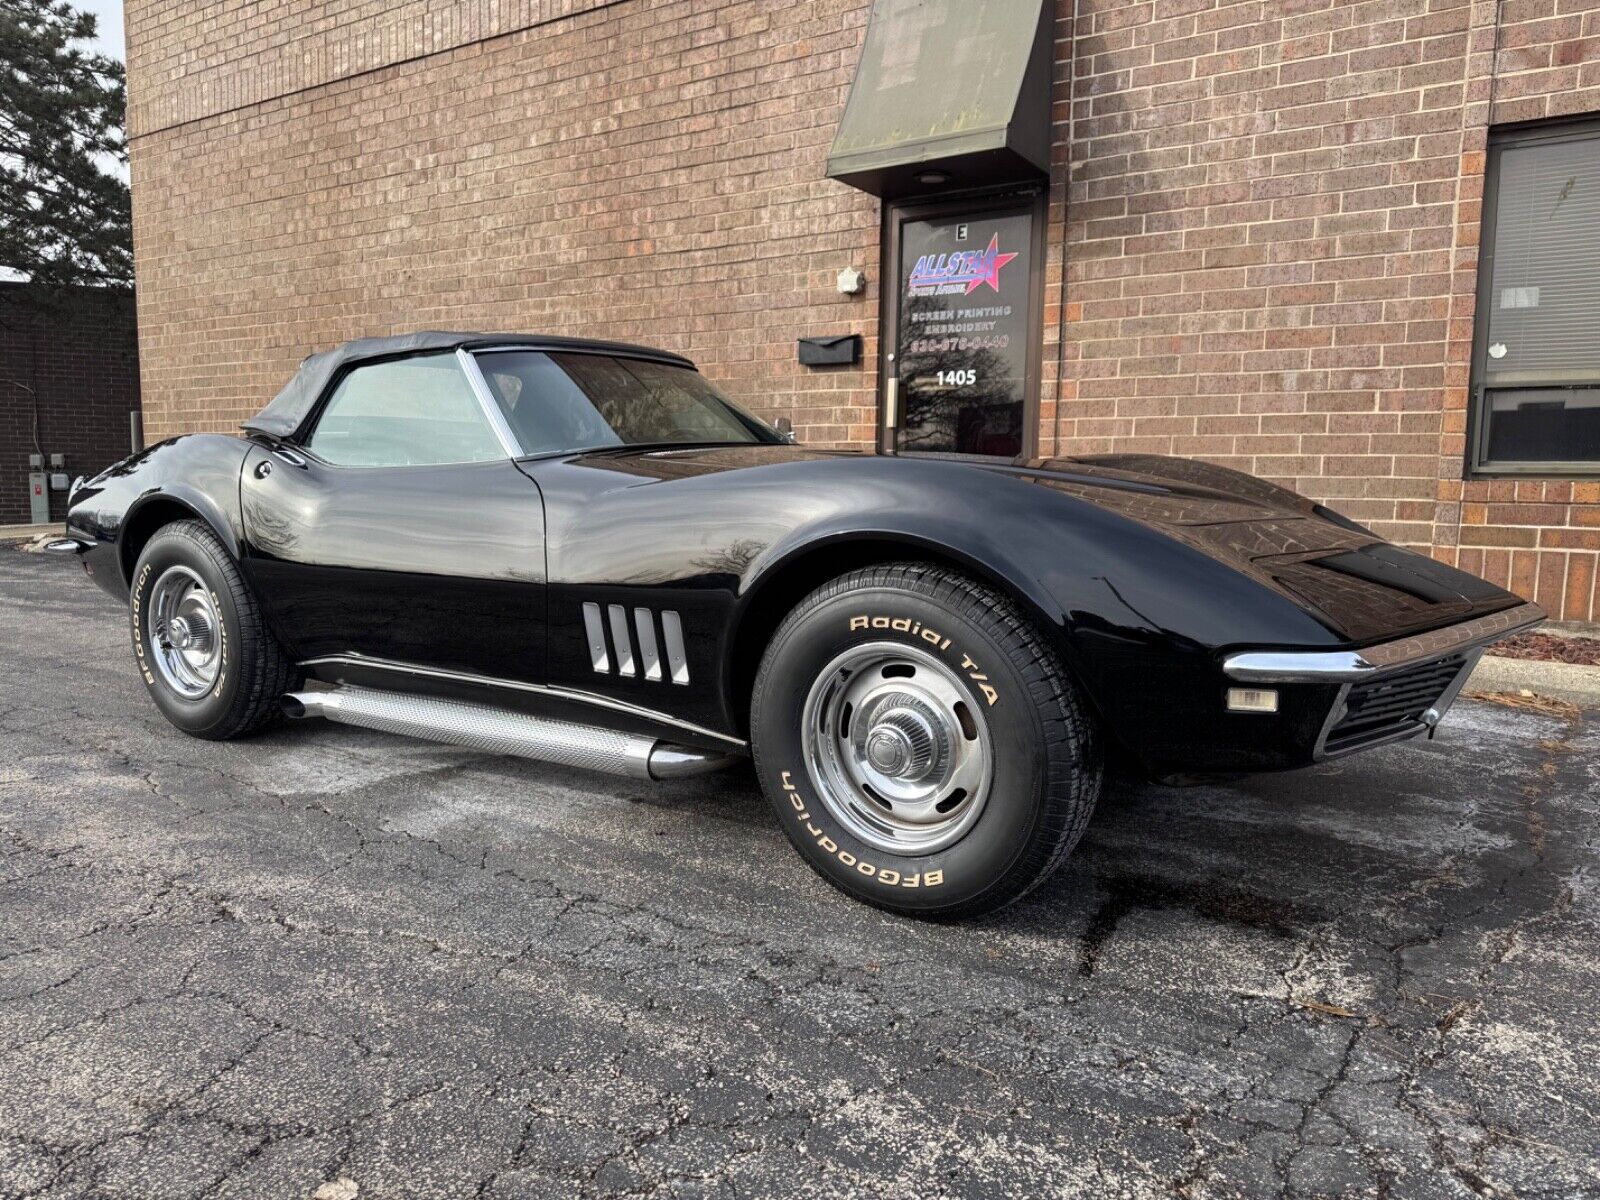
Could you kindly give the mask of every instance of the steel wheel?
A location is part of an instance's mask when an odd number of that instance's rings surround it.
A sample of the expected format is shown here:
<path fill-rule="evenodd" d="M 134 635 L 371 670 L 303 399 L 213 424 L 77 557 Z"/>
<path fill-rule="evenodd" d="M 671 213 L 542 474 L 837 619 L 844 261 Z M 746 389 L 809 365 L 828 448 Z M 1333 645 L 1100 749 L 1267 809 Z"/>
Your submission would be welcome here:
<path fill-rule="evenodd" d="M 164 683 L 184 699 L 195 700 L 204 696 L 215 684 L 220 666 L 223 635 L 221 618 L 211 592 L 196 572 L 184 566 L 171 566 L 152 585 L 147 612 L 148 641 L 153 650 L 152 657 Z"/>
<path fill-rule="evenodd" d="M 992 744 L 987 724 L 950 668 L 929 653 L 900 643 L 882 642 L 854 646 L 831 661 L 812 685 L 803 710 L 803 755 L 810 778 L 828 812 L 855 837 L 877 848 L 901 854 L 930 854 L 954 843 L 973 826 L 987 800 L 993 774 Z"/>

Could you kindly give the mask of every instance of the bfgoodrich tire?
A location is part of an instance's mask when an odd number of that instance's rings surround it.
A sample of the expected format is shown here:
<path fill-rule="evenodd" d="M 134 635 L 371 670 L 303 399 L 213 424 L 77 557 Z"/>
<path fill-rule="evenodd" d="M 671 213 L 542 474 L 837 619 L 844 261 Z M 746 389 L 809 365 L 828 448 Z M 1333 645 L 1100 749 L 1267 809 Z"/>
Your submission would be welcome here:
<path fill-rule="evenodd" d="M 187 519 L 162 527 L 145 546 L 134 569 L 130 601 L 130 622 L 135 659 L 150 697 L 174 726 L 196 737 L 219 741 L 252 733 L 278 718 L 280 696 L 294 685 L 295 668 L 265 625 L 257 604 L 220 539 L 202 522 Z"/>
<path fill-rule="evenodd" d="M 807 861 L 830 882 L 866 903 L 909 915 L 951 917 L 994 911 L 1028 893 L 1058 866 L 1080 837 L 1098 796 L 1101 774 L 1100 747 L 1086 705 L 1052 649 L 1007 597 L 955 572 L 927 564 L 899 563 L 862 569 L 834 580 L 807 597 L 782 623 L 765 652 L 754 690 L 750 721 L 758 775 L 788 837 Z"/>

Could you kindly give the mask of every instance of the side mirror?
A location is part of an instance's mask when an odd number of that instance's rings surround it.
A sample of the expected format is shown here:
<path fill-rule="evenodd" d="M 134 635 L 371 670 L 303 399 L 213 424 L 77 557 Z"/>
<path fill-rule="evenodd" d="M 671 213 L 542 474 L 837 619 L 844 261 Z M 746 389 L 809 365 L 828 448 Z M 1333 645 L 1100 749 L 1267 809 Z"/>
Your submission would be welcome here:
<path fill-rule="evenodd" d="M 787 441 L 792 443 L 796 440 L 794 433 L 791 419 L 786 416 L 780 416 L 774 420 L 773 424 L 775 428 L 783 437 Z"/>

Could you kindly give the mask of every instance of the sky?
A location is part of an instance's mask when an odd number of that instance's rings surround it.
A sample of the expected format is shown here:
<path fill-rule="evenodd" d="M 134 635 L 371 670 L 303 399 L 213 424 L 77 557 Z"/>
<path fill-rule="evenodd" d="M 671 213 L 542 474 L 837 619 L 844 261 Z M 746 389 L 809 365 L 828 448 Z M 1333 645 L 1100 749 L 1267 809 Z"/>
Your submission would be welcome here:
<path fill-rule="evenodd" d="M 99 36 L 95 48 L 98 52 L 120 60 L 125 60 L 125 42 L 122 0 L 71 0 L 75 7 L 97 15 Z"/>
<path fill-rule="evenodd" d="M 97 18 L 97 38 L 92 47 L 100 53 L 125 62 L 125 34 L 123 16 L 123 0 L 71 0 L 75 7 L 93 13 Z M 125 164 L 115 161 L 103 163 L 103 168 L 127 181 L 128 171 Z"/>

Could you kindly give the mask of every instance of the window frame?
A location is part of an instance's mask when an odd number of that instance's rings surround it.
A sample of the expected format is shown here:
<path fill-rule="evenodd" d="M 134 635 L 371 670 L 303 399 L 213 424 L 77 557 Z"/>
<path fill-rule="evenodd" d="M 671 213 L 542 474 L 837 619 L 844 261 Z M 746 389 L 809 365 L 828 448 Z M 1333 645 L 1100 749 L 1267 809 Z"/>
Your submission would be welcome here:
<path fill-rule="evenodd" d="M 494 404 L 475 362 L 464 349 L 405 353 L 362 360 L 348 365 L 337 373 L 318 400 L 303 430 L 294 439 L 295 448 L 326 469 L 367 471 L 424 470 L 456 466 L 473 466 L 485 463 L 511 461 L 521 456 L 521 450 L 498 408 Z M 333 399 L 350 376 L 361 370 L 393 363 L 445 357 L 454 358 L 457 372 L 472 392 L 477 408 L 501 450 L 499 457 L 425 463 L 357 464 L 332 462 L 316 452 L 311 445 Z"/>
<path fill-rule="evenodd" d="M 882 204 L 880 239 L 880 278 L 883 282 L 879 319 L 879 348 L 876 385 L 875 448 L 879 455 L 967 459 L 988 462 L 1014 461 L 1007 457 L 944 451 L 902 450 L 899 445 L 904 400 L 899 396 L 899 346 L 902 318 L 901 274 L 902 230 L 909 222 L 965 215 L 977 219 L 998 214 L 1027 214 L 1030 219 L 1030 262 L 1028 301 L 1029 340 L 1026 350 L 1020 460 L 1038 458 L 1042 403 L 1045 284 L 1048 201 L 1047 190 L 1035 182 L 955 191 Z"/>
<path fill-rule="evenodd" d="M 1466 457 L 1466 479 L 1520 478 L 1589 479 L 1600 477 L 1600 461 L 1548 461 L 1498 462 L 1487 458 L 1490 391 L 1545 386 L 1557 387 L 1590 384 L 1600 389 L 1600 372 L 1573 372 L 1569 378 L 1531 380 L 1518 384 L 1497 383 L 1495 390 L 1488 385 L 1488 340 L 1491 315 L 1502 154 L 1508 148 L 1573 141 L 1600 140 L 1600 118 L 1586 117 L 1491 129 L 1486 154 L 1469 385 Z"/>

